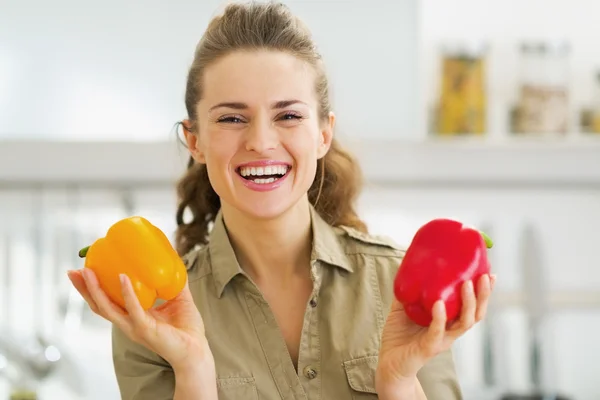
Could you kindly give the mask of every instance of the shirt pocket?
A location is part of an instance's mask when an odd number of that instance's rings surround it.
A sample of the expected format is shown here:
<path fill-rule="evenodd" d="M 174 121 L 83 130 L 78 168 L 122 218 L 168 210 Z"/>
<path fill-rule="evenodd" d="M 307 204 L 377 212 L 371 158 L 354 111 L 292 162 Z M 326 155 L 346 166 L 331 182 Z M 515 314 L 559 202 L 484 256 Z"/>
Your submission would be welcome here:
<path fill-rule="evenodd" d="M 378 363 L 378 356 L 367 356 L 348 360 L 342 363 L 343 364 L 351 391 L 352 397 L 353 400 L 371 400 L 378 399 L 375 388 L 375 375 Z"/>
<path fill-rule="evenodd" d="M 258 393 L 255 380 L 253 377 L 236 377 L 232 378 L 217 378 L 218 400 L 237 400 L 241 399 L 258 400 Z"/>

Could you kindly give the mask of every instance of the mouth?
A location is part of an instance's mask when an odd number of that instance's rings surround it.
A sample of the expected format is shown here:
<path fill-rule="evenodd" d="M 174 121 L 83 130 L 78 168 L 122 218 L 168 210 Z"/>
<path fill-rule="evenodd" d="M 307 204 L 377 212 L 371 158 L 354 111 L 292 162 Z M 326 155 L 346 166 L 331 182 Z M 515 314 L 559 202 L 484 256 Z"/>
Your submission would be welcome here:
<path fill-rule="evenodd" d="M 271 184 L 287 176 L 291 170 L 291 166 L 279 164 L 281 165 L 276 165 L 249 167 L 239 167 L 235 170 L 243 179 L 258 184 Z"/>

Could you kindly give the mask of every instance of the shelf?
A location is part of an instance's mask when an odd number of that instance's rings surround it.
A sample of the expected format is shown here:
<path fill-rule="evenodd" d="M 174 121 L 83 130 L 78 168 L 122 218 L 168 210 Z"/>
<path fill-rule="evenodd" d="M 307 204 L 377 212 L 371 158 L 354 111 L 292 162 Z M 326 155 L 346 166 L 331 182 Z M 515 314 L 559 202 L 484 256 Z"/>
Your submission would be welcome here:
<path fill-rule="evenodd" d="M 418 187 L 513 187 L 517 188 L 538 187 L 556 188 L 569 187 L 600 187 L 600 137 L 568 136 L 563 138 L 549 137 L 523 137 L 510 138 L 482 137 L 431 138 L 421 141 L 385 141 L 352 143 L 351 147 L 359 154 L 367 180 L 376 184 Z"/>
<path fill-rule="evenodd" d="M 29 141 L 4 141 L 0 146 L 0 186 L 11 187 L 27 186 L 43 184 L 47 186 L 56 185 L 82 185 L 93 186 L 116 185 L 170 185 L 183 173 L 187 159 L 187 150 L 175 141 L 163 142 L 132 142 L 52 141 L 33 140 Z"/>
<path fill-rule="evenodd" d="M 524 137 L 504 139 L 459 137 L 455 138 L 432 138 L 422 141 L 390 140 L 341 140 L 359 157 L 367 182 L 376 185 L 411 186 L 494 187 L 504 186 L 525 187 L 587 187 L 600 188 L 600 137 L 582 137 L 574 138 L 536 138 Z M 39 184 L 128 185 L 171 185 L 184 172 L 188 151 L 175 142 L 65 142 L 39 141 L 4 141 L 0 146 L 0 185 L 14 187 Z"/>

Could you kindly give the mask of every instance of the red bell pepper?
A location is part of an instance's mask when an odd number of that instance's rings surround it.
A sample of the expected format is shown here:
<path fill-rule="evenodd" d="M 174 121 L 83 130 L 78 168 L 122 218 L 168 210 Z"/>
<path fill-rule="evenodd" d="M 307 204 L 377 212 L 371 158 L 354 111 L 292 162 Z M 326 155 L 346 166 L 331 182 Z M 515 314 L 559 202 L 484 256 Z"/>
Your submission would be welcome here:
<path fill-rule="evenodd" d="M 459 316 L 462 306 L 461 287 L 468 280 L 472 280 L 477 295 L 478 280 L 484 274 L 490 274 L 490 265 L 487 255 L 487 249 L 492 247 L 492 241 L 483 233 L 465 226 L 460 222 L 448 219 L 434 219 L 419 228 L 406 252 L 394 281 L 394 293 L 397 299 L 404 307 L 408 317 L 420 326 L 428 326 L 432 320 L 432 309 L 435 302 L 441 299 L 445 304 L 448 324 Z"/>

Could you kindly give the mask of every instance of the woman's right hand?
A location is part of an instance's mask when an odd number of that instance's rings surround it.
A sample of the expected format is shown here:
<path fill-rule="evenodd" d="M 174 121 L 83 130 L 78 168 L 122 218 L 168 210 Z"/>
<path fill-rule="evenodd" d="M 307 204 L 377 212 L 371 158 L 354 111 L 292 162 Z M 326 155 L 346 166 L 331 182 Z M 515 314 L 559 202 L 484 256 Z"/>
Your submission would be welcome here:
<path fill-rule="evenodd" d="M 110 300 L 101 288 L 93 271 L 87 268 L 81 270 L 69 271 L 68 276 L 72 283 L 88 304 L 93 312 L 111 322 L 124 332 L 130 339 L 143 345 L 163 358 L 176 370 L 183 370 L 189 368 L 195 368 L 199 365 L 208 363 L 214 367 L 214 361 L 207 342 L 202 318 L 193 300 L 187 282 L 182 292 L 175 298 L 147 311 L 142 308 L 135 294 L 130 279 L 125 275 L 121 275 L 121 288 L 126 306 L 125 310 Z"/>

